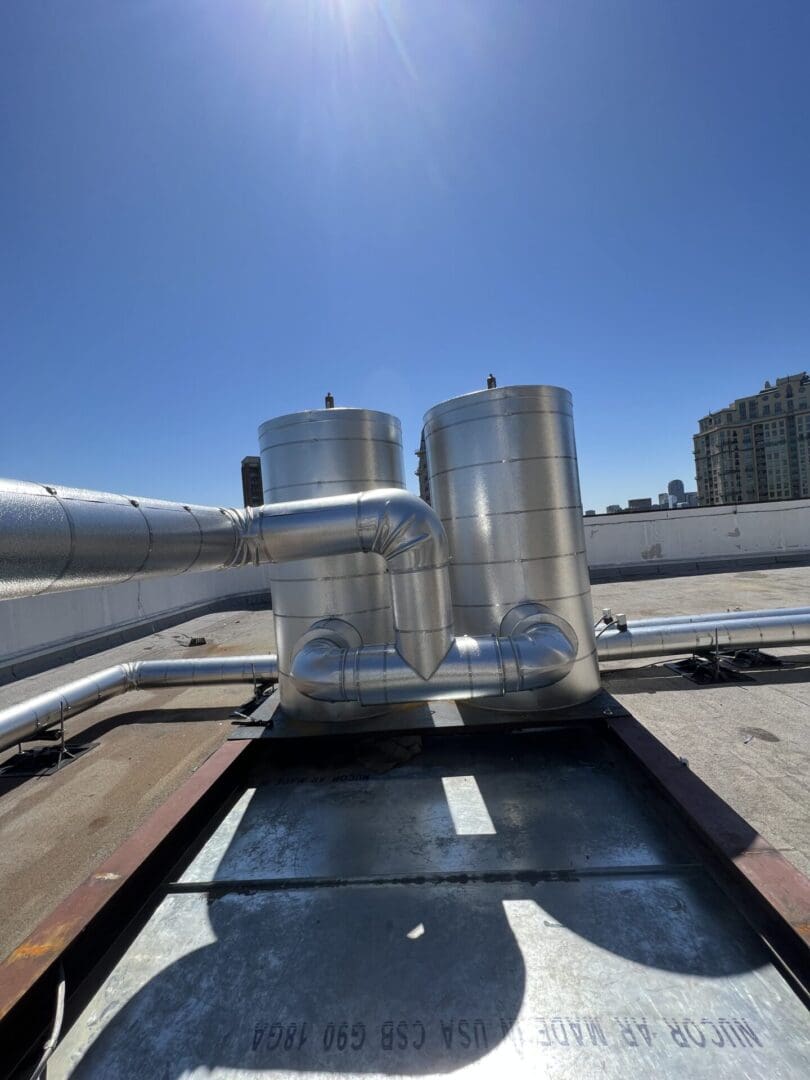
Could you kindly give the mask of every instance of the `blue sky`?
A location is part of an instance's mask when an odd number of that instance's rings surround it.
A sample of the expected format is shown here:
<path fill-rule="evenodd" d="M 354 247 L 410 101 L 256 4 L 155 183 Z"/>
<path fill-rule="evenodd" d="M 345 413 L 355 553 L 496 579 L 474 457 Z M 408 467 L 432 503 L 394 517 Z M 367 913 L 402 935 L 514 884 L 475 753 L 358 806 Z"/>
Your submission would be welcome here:
<path fill-rule="evenodd" d="M 691 438 L 699 416 L 779 375 L 810 368 L 810 3 L 707 0 L 399 0 L 128 0 L 12 2 L 0 6 L 0 352 L 1 364 L 0 475 L 204 502 L 239 502 L 239 459 L 256 449 L 256 425 L 275 414 L 319 405 L 329 389 L 340 403 L 386 409 L 403 419 L 409 469 L 425 409 L 439 400 L 483 386 L 489 370 L 500 382 L 549 382 L 574 392 L 584 504 L 595 507 L 661 491 L 674 475 L 692 484 Z"/>

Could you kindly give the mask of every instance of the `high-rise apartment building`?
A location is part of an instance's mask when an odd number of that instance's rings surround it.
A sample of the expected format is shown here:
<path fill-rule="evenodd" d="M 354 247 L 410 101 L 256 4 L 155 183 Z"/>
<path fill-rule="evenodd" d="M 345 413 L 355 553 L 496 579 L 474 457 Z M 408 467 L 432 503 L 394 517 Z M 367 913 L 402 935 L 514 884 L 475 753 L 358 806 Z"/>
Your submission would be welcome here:
<path fill-rule="evenodd" d="M 700 506 L 806 497 L 810 495 L 810 376 L 804 372 L 778 379 L 773 387 L 768 381 L 757 395 L 738 399 L 726 408 L 706 416 L 699 421 L 699 433 L 693 437 L 698 491 Z"/>

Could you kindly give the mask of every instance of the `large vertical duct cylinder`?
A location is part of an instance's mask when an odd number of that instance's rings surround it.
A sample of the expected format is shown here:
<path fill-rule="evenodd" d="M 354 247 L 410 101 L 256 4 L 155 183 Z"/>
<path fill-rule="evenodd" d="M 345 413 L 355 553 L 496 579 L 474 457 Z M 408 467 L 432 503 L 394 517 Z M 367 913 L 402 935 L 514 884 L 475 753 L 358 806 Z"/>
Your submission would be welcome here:
<path fill-rule="evenodd" d="M 498 634 L 502 618 L 515 606 L 528 601 L 542 604 L 572 625 L 578 638 L 577 657 L 570 673 L 552 687 L 477 702 L 488 708 L 514 711 L 562 708 L 587 700 L 601 688 L 596 655 L 570 392 L 550 386 L 516 386 L 484 390 L 444 402 L 427 412 L 424 423 L 431 501 L 447 531 L 451 556 L 451 576 L 456 632 L 471 635 Z"/>
<path fill-rule="evenodd" d="M 265 422 L 258 428 L 266 504 L 359 492 L 379 488 L 405 488 L 400 421 L 393 416 L 372 409 L 332 408 L 285 415 Z M 382 710 L 349 703 L 316 702 L 296 692 L 289 675 L 292 651 L 300 636 L 317 620 L 334 616 L 353 624 L 366 643 L 392 642 L 395 635 L 387 576 L 382 558 L 372 554 L 353 554 L 271 565 L 272 595 L 279 669 L 279 689 L 282 707 L 289 716 L 299 719 L 338 721 L 374 715 Z"/>

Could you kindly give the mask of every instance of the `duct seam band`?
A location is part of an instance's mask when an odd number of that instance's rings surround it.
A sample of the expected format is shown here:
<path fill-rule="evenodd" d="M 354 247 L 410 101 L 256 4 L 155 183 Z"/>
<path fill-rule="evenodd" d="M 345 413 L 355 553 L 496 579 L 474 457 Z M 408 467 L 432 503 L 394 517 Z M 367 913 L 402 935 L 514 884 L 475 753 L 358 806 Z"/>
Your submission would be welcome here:
<path fill-rule="evenodd" d="M 496 465 L 511 464 L 519 464 L 526 461 L 559 461 L 563 460 L 577 462 L 576 454 L 545 454 L 510 458 L 499 458 L 483 461 L 477 461 L 436 471 L 431 474 L 432 480 L 452 473 Z"/>
<path fill-rule="evenodd" d="M 449 559 L 444 562 L 430 565 L 427 564 L 416 567 L 398 567 L 389 565 L 388 571 L 390 575 L 399 576 L 422 573 L 426 571 L 435 571 L 440 572 L 448 570 L 450 565 Z"/>

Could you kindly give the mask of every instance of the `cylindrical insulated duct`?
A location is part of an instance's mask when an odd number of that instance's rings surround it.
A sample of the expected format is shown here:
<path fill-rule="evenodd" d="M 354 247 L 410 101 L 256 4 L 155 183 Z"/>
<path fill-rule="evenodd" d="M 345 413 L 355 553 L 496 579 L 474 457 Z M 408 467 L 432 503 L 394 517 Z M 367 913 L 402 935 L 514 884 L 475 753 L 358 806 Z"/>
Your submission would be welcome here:
<path fill-rule="evenodd" d="M 195 572 L 245 565 L 251 554 L 242 542 L 244 524 L 238 511 L 29 482 L 0 479 L 0 600 L 124 582 L 135 579 Z"/>
<path fill-rule="evenodd" d="M 748 610 L 731 610 L 691 615 L 678 615 L 662 617 L 648 617 L 637 619 L 628 619 L 628 627 L 633 628 L 649 626 L 657 626 L 698 623 L 713 623 L 741 620 L 758 620 L 774 618 L 784 618 L 790 616 L 810 616 L 810 606 Z M 614 628 L 610 625 L 607 632 L 612 632 Z"/>
<path fill-rule="evenodd" d="M 550 386 L 516 386 L 483 390 L 441 403 L 426 413 L 424 431 L 432 503 L 446 529 L 451 553 L 451 576 L 456 632 L 475 636 L 498 633 L 502 618 L 511 609 L 525 602 L 539 602 L 572 626 L 578 638 L 578 655 L 569 673 L 553 686 L 480 701 L 487 708 L 523 711 L 566 707 L 589 699 L 601 688 L 596 655 L 570 392 Z"/>
<path fill-rule="evenodd" d="M 453 642 L 453 617 L 449 581 L 447 536 L 433 508 L 400 486 L 323 496 L 242 509 L 195 508 L 196 535 L 185 534 L 169 560 L 165 541 L 174 539 L 173 523 L 188 516 L 188 506 L 162 503 L 158 514 L 149 500 L 40 485 L 24 485 L 0 480 L 0 579 L 8 596 L 24 596 L 85 586 L 89 566 L 98 585 L 159 574 L 267 563 L 299 563 L 303 560 L 345 560 L 322 568 L 322 596 L 314 586 L 300 595 L 331 613 L 353 615 L 369 634 L 389 632 L 403 661 L 423 680 L 430 679 Z M 70 542 L 53 546 L 51 532 L 40 523 L 43 516 L 67 527 Z M 93 553 L 102 553 L 117 540 L 121 549 L 112 560 L 93 562 Z M 298 593 L 295 581 L 285 581 L 280 593 L 294 604 Z M 373 588 L 382 581 L 389 602 L 381 606 Z M 149 529 L 145 554 L 140 543 L 144 521 Z M 129 544 L 128 524 L 139 543 Z M 304 629 L 309 625 L 310 613 L 303 610 Z M 151 559 L 155 551 L 164 552 L 158 561 Z M 223 535 L 220 521 L 229 522 Z M 285 642 L 285 623 L 279 638 Z"/>
<path fill-rule="evenodd" d="M 277 658 L 271 654 L 263 655 L 124 662 L 73 681 L 16 704 L 0 710 L 0 752 L 25 739 L 33 738 L 60 722 L 65 723 L 77 714 L 130 690 L 240 683 L 262 684 L 277 678 Z"/>
<path fill-rule="evenodd" d="M 726 651 L 806 645 L 810 642 L 810 614 L 783 615 L 777 609 L 769 614 L 749 613 L 756 617 L 706 620 L 680 623 L 663 622 L 659 624 L 629 625 L 626 631 L 609 630 L 600 635 L 597 643 L 599 660 L 603 661 L 636 659 L 703 652 L 710 652 L 715 649 Z"/>
<path fill-rule="evenodd" d="M 392 705 L 431 700 L 468 700 L 548 687 L 568 675 L 577 653 L 576 634 L 565 622 L 534 605 L 523 605 L 507 615 L 499 636 L 456 637 L 431 678 L 422 679 L 391 644 L 361 646 L 354 630 L 337 620 L 322 620 L 301 639 L 293 655 L 292 672 L 299 689 L 315 700 L 361 702 L 368 705 Z"/>
<path fill-rule="evenodd" d="M 379 411 L 353 408 L 332 408 L 285 415 L 265 422 L 258 428 L 266 504 L 390 488 L 405 488 L 400 420 Z M 271 583 L 279 668 L 279 689 L 282 706 L 290 717 L 332 721 L 376 714 L 380 709 L 368 709 L 355 703 L 314 702 L 298 693 L 289 677 L 293 646 L 315 621 L 328 617 L 340 618 L 353 625 L 366 643 L 391 642 L 395 636 L 386 566 L 378 556 L 362 553 L 315 558 L 273 565 Z"/>

